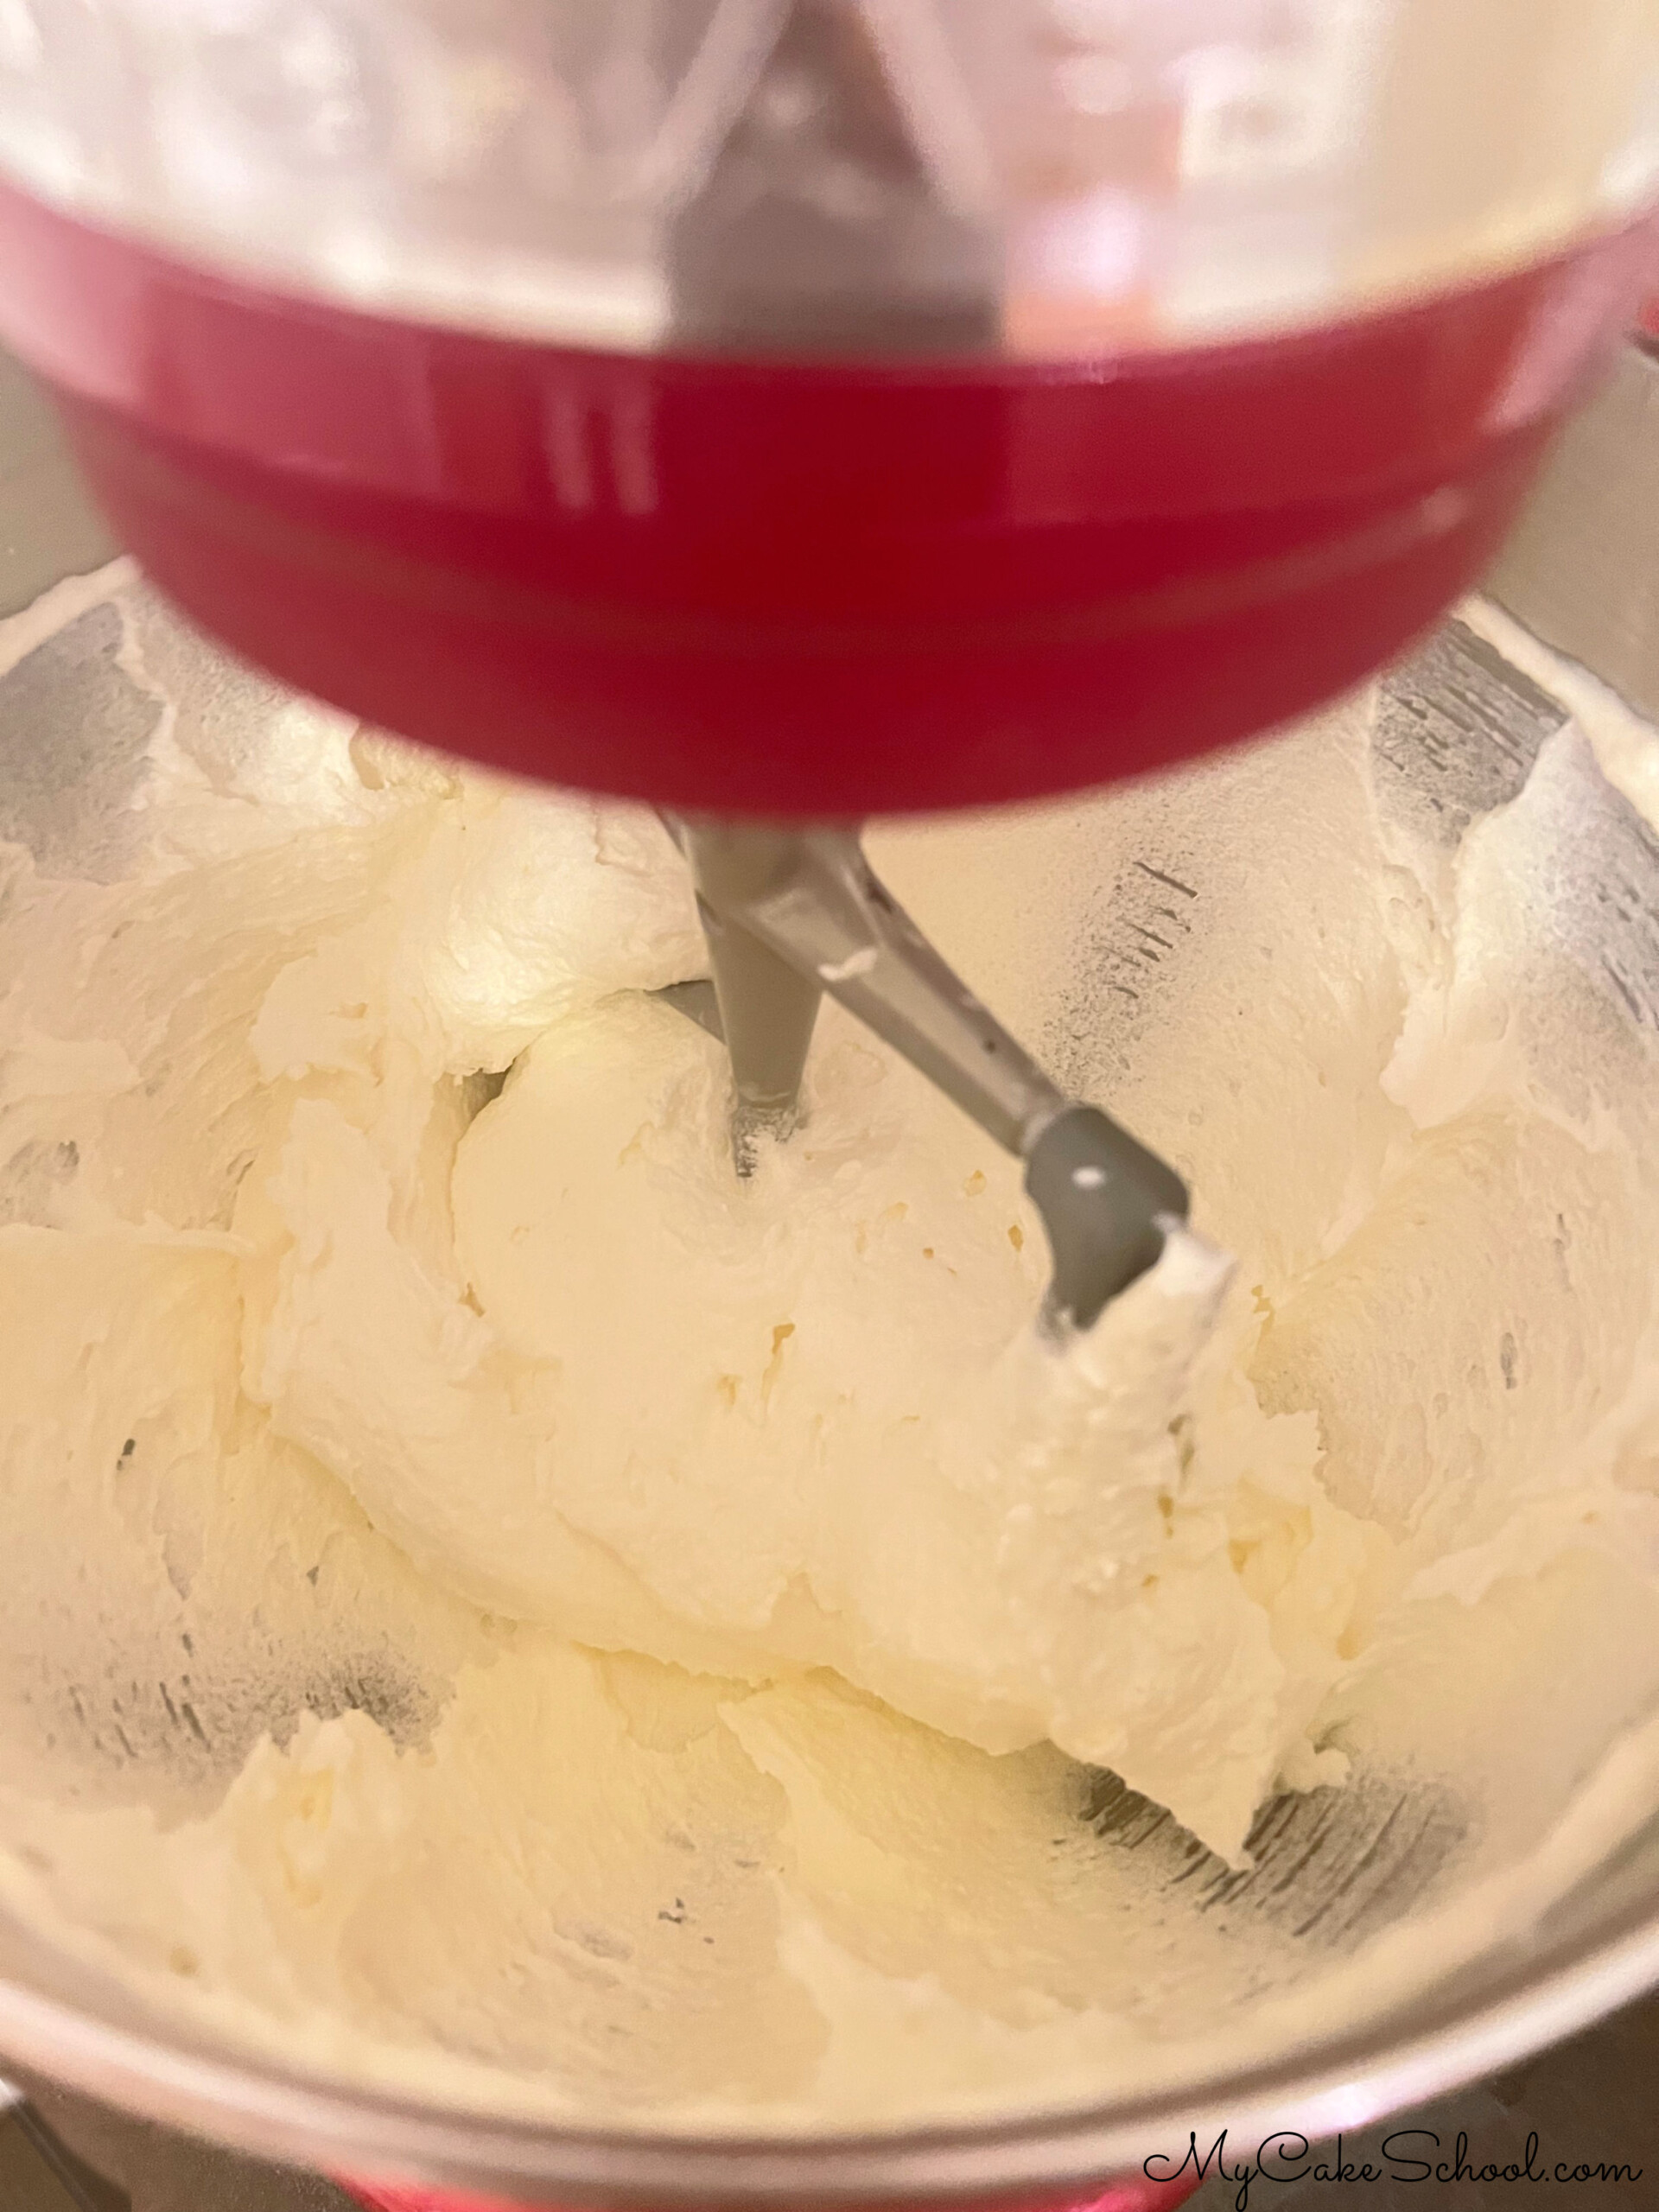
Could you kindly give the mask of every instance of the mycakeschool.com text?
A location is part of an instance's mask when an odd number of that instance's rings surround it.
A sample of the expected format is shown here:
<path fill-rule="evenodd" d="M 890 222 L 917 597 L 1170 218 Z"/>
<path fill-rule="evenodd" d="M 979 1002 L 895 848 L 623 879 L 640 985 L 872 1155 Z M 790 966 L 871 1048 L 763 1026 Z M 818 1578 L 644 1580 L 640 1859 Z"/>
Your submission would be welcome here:
<path fill-rule="evenodd" d="M 1143 2172 L 1154 2183 L 1217 2179 L 1231 2184 L 1236 2212 L 1269 2203 L 1275 2190 L 1306 2181 L 1353 2186 L 1361 2192 L 1367 2184 L 1423 2185 L 1428 2206 L 1437 2189 L 1468 2183 L 1491 2187 L 1591 2190 L 1599 2184 L 1635 2184 L 1644 2170 L 1637 2161 L 1544 2147 L 1537 2133 L 1529 2134 L 1524 2149 L 1504 2158 L 1485 2150 L 1471 2153 L 1468 2137 L 1412 2126 L 1389 2132 L 1373 2145 L 1338 2136 L 1333 2144 L 1317 2145 L 1292 2130 L 1265 2139 L 1251 2151 L 1230 2145 L 1224 2129 L 1205 2147 L 1194 2133 L 1179 2152 L 1152 2153 L 1143 2162 Z M 1579 2196 L 1567 2201 L 1576 2207 L 1590 2200 Z"/>

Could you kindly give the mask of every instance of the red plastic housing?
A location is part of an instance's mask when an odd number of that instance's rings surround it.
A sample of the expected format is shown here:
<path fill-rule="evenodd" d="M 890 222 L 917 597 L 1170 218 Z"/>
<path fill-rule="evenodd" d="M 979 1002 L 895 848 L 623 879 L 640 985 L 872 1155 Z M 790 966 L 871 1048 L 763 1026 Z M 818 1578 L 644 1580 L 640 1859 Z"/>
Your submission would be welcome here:
<path fill-rule="evenodd" d="M 335 310 L 189 268 L 0 190 L 0 334 L 57 385 L 73 443 L 116 528 L 158 582 L 205 626 L 289 682 L 404 734 L 532 776 L 698 809 L 822 818 L 1019 799 L 1144 771 L 1265 728 L 1346 687 L 1404 645 L 1478 577 L 1505 534 L 1551 433 L 1632 312 L 1655 262 L 1651 231 L 1638 226 L 1503 279 L 1309 334 L 1172 353 L 987 368 L 777 365 L 582 353 Z"/>
<path fill-rule="evenodd" d="M 1160 2183 L 1135 2177 L 1110 2183 L 1066 2208 L 1065 2212 L 1176 2212 L 1202 2183 L 1199 2177 Z M 368 2212 L 514 2212 L 513 2207 L 421 2189 L 348 2183 L 342 2184 Z M 1048 2201 L 1040 2206 L 1024 2204 L 1003 2208 L 1003 2212 L 1061 2212 L 1061 2208 Z M 903 2207 L 887 2207 L 887 2212 L 904 2212 Z"/>

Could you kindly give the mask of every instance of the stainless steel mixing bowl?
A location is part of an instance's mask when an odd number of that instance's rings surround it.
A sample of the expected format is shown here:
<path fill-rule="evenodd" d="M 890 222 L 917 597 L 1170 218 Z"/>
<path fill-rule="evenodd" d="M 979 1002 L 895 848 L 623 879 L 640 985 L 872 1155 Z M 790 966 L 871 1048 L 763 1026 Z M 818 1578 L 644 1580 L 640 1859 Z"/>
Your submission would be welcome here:
<path fill-rule="evenodd" d="M 1292 2125 L 1313 2136 L 1363 2125 L 1497 2069 L 1593 2019 L 1659 1979 L 1659 1813 L 1555 1902 L 1522 1943 L 1505 1943 L 1375 2018 L 1257 2067 L 1164 2093 L 1103 2097 L 1090 2110 L 903 2133 L 748 2140 L 556 2130 L 366 2090 L 249 2056 L 149 2014 L 140 2002 L 0 1919 L 0 2059 L 167 2122 L 334 2172 L 405 2177 L 520 2202 L 804 2203 L 1073 2194 L 1163 2148 L 1227 2127 L 1236 2143 Z M 1540 636 L 1600 672 L 1643 711 L 1659 710 L 1659 360 L 1632 349 L 1601 402 L 1573 431 L 1493 582 L 1494 594 Z M 0 690 L 0 836 L 29 842 L 61 869 L 103 846 L 118 819 L 137 737 L 109 707 L 110 640 L 94 630 L 62 637 L 16 669 Z M 1523 681 L 1513 686 L 1469 634 L 1451 626 L 1388 683 L 1388 724 L 1401 766 L 1427 792 L 1498 779 L 1549 716 Z M 94 568 L 111 550 L 60 453 L 48 411 L 22 377 L 0 370 L 0 613 L 15 612 L 60 575 Z M 1333 1840 L 1309 1842 L 1293 1816 L 1262 1847 L 1255 1880 L 1268 1885 L 1300 1854 L 1310 1895 L 1379 1897 L 1395 1876 L 1408 1897 L 1409 1874 L 1386 1807 L 1360 1805 Z M 1617 917 L 1634 1022 L 1659 1026 L 1659 847 L 1648 840 L 1636 909 Z M 1155 1850 L 1158 1823 L 1105 1793 L 1096 1814 L 1120 1848 Z"/>

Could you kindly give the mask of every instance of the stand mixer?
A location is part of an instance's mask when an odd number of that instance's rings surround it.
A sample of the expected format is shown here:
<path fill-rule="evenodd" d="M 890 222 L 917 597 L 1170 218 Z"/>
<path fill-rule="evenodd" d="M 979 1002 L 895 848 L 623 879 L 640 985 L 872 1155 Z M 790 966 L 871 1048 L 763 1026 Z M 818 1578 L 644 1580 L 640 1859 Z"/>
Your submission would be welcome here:
<path fill-rule="evenodd" d="M 731 1051 L 734 1169 L 791 1129 L 819 995 L 831 992 L 1021 1158 L 1053 1247 L 1052 1319 L 1081 1327 L 1154 1260 L 1186 1195 L 1174 1173 L 1097 1110 L 1067 1101 L 957 980 L 868 870 L 855 827 L 869 815 L 1017 801 L 1138 773 L 1261 731 L 1354 682 L 1433 620 L 1497 550 L 1554 429 L 1625 320 L 1653 258 L 1659 16 L 1642 0 L 1433 0 L 1027 5 L 769 0 L 607 7 L 91 7 L 32 1 L 0 17 L 0 332 L 56 386 L 76 450 L 114 522 L 157 581 L 203 624 L 289 681 L 394 729 L 523 774 L 645 798 L 663 810 L 696 884 L 715 991 L 680 999 Z"/>
<path fill-rule="evenodd" d="M 1434 617 L 1496 550 L 1552 428 L 1631 302 L 1649 246 L 1638 217 L 1656 183 L 1655 16 L 1641 1 L 1484 0 L 1449 22 L 1433 3 L 912 5 L 906 0 L 726 0 L 695 6 L 447 8 L 94 8 L 34 3 L 9 15 L 0 99 L 0 328 L 60 388 L 75 446 L 118 528 L 187 609 L 284 677 L 410 734 L 549 779 L 641 796 L 674 810 L 698 888 L 736 1090 L 735 1160 L 791 1124 L 819 992 L 834 991 L 1022 1159 L 1057 1255 L 1051 1312 L 1084 1325 L 1161 1249 L 1158 1221 L 1185 1213 L 1179 1179 L 1094 1109 L 1066 1103 L 891 906 L 847 832 L 806 837 L 779 824 L 1020 798 L 1129 773 L 1255 732 L 1353 681 Z"/>

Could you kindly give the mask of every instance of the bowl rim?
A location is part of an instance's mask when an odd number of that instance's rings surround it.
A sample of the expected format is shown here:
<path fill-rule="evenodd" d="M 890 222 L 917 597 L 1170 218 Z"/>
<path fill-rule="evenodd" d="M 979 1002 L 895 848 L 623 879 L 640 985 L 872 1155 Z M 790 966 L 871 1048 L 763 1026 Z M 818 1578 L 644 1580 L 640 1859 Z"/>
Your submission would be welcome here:
<path fill-rule="evenodd" d="M 1195 2134 L 1202 2152 L 1224 2127 L 1233 2144 L 1249 2146 L 1285 2128 L 1316 2141 L 1446 2094 L 1527 2057 L 1659 1985 L 1659 1902 L 1650 1897 L 1627 1910 L 1598 1941 L 1563 1936 L 1543 1963 L 1521 1952 L 1470 1994 L 1421 1992 L 1348 2032 L 1288 2049 L 1270 2061 L 1111 2101 L 969 2121 L 876 2129 L 742 2134 L 562 2126 L 364 2084 L 250 2050 L 232 2050 L 175 2031 L 149 2035 L 92 2018 L 69 2005 L 0 1978 L 0 2050 L 14 2066 L 134 2113 L 288 2164 L 306 2163 L 337 2177 L 447 2188 L 519 2202 L 616 2207 L 855 2205 L 1020 2196 L 1098 2184 L 1163 2154 L 1172 2174 Z"/>

